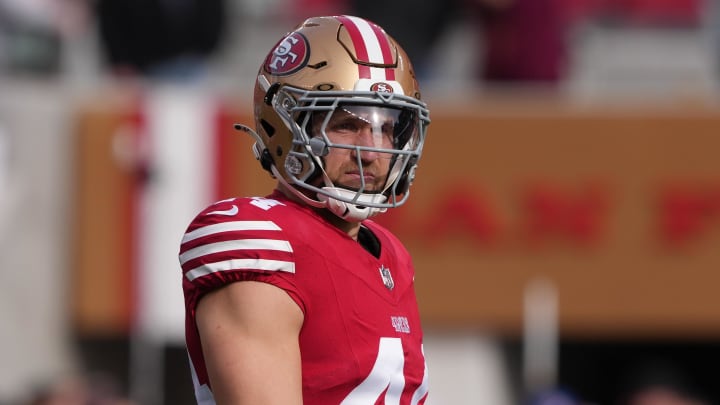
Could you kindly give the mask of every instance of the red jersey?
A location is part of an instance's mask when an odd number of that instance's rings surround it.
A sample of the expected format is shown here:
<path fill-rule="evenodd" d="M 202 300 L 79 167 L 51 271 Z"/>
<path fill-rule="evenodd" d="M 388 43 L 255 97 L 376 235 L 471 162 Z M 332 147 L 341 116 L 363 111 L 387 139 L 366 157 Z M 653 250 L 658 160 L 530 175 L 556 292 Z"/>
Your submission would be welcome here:
<path fill-rule="evenodd" d="M 346 234 L 326 221 L 309 207 L 295 203 L 277 191 L 267 198 L 239 198 L 220 201 L 201 212 L 188 227 L 180 249 L 186 310 L 186 339 L 198 404 L 214 404 L 195 322 L 195 310 L 199 299 L 208 292 L 236 281 L 247 280 L 266 282 L 285 290 L 305 314 L 299 337 L 302 366 L 302 387 L 304 404 L 370 405 L 375 404 L 412 405 L 424 403 L 428 392 L 427 370 L 422 349 L 422 333 L 414 289 L 414 269 L 408 252 L 390 232 L 368 219 L 361 224 L 379 241 L 379 256 L 375 256 Z"/>

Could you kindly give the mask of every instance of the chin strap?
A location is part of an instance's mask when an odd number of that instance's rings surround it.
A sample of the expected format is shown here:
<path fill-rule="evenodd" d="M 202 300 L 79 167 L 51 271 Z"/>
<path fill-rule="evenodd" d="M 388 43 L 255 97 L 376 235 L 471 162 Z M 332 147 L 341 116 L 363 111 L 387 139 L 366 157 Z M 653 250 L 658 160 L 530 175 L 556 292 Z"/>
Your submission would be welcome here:
<path fill-rule="evenodd" d="M 274 165 L 272 165 L 271 170 L 276 178 L 290 191 L 304 202 L 311 206 L 318 208 L 325 208 L 342 219 L 351 222 L 359 222 L 378 214 L 383 213 L 387 210 L 386 208 L 368 207 L 360 205 L 363 203 L 383 203 L 387 198 L 381 194 L 360 194 L 356 203 L 349 203 L 338 200 L 330 196 L 318 193 L 318 200 L 312 199 L 290 184 L 283 178 Z M 345 189 L 334 187 L 323 187 L 322 189 L 329 194 L 334 194 L 342 198 L 351 199 L 355 197 L 357 193 Z"/>
<path fill-rule="evenodd" d="M 340 218 L 349 222 L 359 222 L 378 214 L 386 212 L 387 208 L 381 208 L 364 206 L 363 203 L 382 203 L 386 201 L 386 196 L 379 194 L 360 194 L 355 203 L 348 203 L 331 197 L 333 194 L 346 199 L 351 199 L 355 197 L 356 193 L 348 190 L 336 187 L 323 187 L 322 189 L 327 192 L 330 196 L 318 193 L 318 199 L 325 202 L 325 207 Z"/>

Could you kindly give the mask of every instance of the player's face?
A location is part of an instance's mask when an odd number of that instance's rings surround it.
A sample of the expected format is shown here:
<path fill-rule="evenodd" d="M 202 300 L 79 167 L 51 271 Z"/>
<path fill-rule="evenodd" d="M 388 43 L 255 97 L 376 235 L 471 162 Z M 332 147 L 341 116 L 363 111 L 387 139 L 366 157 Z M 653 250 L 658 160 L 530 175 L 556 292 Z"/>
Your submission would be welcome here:
<path fill-rule="evenodd" d="M 330 147 L 329 152 L 324 158 L 326 172 L 335 185 L 354 190 L 362 190 L 369 193 L 382 191 L 388 175 L 393 154 L 389 151 L 379 151 L 393 149 L 395 142 L 394 136 L 398 125 L 399 110 L 365 106 L 348 106 L 338 109 L 332 113 L 325 128 L 325 134 L 333 145 L 344 145 L 346 148 Z"/>

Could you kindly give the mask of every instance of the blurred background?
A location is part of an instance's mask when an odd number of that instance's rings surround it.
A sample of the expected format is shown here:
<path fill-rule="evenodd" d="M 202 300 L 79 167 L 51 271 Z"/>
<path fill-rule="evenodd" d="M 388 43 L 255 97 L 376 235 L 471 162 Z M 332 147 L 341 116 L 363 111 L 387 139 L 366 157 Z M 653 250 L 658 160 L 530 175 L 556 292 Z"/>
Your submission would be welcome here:
<path fill-rule="evenodd" d="M 718 404 L 720 400 L 717 368 L 720 363 L 720 104 L 720 5 L 711 0 L 133 0 L 0 0 L 0 405 L 94 404 L 179 405 L 195 403 L 183 340 L 183 306 L 177 252 L 183 230 L 195 213 L 211 201 L 236 195 L 267 195 L 273 184 L 252 157 L 249 138 L 231 131 L 232 122 L 252 123 L 251 91 L 259 64 L 281 35 L 310 15 L 353 13 L 379 23 L 406 48 L 415 65 L 433 121 L 409 204 L 378 219 L 402 238 L 415 258 L 417 290 L 424 322 L 432 405 L 591 404 L 660 405 Z"/>

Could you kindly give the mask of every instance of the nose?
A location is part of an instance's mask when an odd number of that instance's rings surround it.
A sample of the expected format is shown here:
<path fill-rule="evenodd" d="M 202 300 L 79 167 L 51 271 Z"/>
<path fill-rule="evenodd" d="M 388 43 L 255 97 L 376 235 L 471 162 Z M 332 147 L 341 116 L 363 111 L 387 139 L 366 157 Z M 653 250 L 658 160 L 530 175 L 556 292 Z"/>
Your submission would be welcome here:
<path fill-rule="evenodd" d="M 352 150 L 355 156 L 360 155 L 360 159 L 365 162 L 370 162 L 376 160 L 380 153 L 374 150 L 362 149 L 359 148 L 379 148 L 383 147 L 382 142 L 382 134 L 375 133 L 370 125 L 365 125 L 359 132 L 355 144 L 356 148 Z"/>

